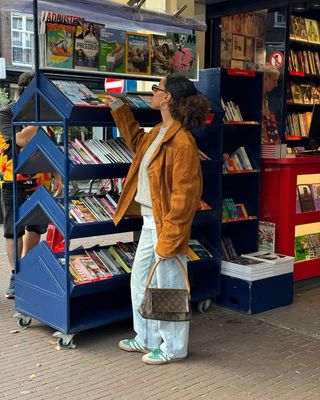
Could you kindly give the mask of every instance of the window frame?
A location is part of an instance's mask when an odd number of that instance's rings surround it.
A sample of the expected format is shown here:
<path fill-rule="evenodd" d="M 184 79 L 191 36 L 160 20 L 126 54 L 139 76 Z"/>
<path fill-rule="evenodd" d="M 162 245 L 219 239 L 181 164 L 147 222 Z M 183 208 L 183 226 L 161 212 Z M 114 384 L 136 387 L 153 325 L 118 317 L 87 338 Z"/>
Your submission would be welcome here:
<path fill-rule="evenodd" d="M 13 12 L 11 14 L 11 59 L 12 65 L 19 66 L 28 67 L 32 67 L 34 63 L 34 50 L 33 45 L 34 29 L 31 31 L 27 30 L 27 24 L 28 20 L 33 20 L 33 14 L 24 14 Z M 30 50 L 31 54 L 31 62 L 27 63 L 22 61 L 14 61 L 14 48 L 22 49 L 22 55 L 26 50 Z M 21 18 L 22 22 L 22 28 L 18 29 L 13 27 L 13 22 L 14 18 Z M 18 32 L 21 36 L 21 46 L 14 44 L 14 32 Z M 27 41 L 28 43 L 27 36 L 30 33 L 30 46 L 27 46 Z"/>

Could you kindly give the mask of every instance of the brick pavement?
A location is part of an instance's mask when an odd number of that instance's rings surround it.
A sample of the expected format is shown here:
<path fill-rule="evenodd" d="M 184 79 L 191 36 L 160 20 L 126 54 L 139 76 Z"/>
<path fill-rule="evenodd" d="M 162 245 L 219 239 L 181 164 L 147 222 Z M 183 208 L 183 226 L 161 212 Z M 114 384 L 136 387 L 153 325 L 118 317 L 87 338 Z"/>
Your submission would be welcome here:
<path fill-rule="evenodd" d="M 0 351 L 0 398 L 11 400 L 64 400 L 86 400 L 109 399 L 122 400 L 167 399 L 188 400 L 192 399 L 273 400 L 320 400 L 320 340 L 307 330 L 296 329 L 299 325 L 299 317 L 306 318 L 300 303 L 304 303 L 302 292 L 293 306 L 281 309 L 282 314 L 297 312 L 294 324 L 282 324 L 276 310 L 254 316 L 237 313 L 221 307 L 215 307 L 207 314 L 194 314 L 191 324 L 189 357 L 186 361 L 162 366 L 146 366 L 140 361 L 141 355 L 137 353 L 125 353 L 117 348 L 117 341 L 131 335 L 131 322 L 127 321 L 80 333 L 75 338 L 76 348 L 72 350 L 57 350 L 52 334 L 54 330 L 36 321 L 28 328 L 23 330 L 17 326 L 14 317 L 14 302 L 0 296 L 0 330 L 1 334 Z M 4 292 L 10 272 L 4 267 L 6 263 L 1 240 L 0 245 L 0 292 Z M 320 288 L 314 287 L 310 292 L 318 313 L 314 312 L 312 316 L 319 315 L 319 306 L 315 301 L 320 299 Z"/>

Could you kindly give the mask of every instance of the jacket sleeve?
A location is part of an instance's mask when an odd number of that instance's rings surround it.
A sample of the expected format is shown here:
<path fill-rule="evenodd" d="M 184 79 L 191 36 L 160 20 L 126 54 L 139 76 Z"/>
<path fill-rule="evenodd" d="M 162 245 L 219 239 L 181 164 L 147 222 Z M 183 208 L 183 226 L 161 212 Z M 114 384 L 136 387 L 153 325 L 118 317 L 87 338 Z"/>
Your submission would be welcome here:
<path fill-rule="evenodd" d="M 111 111 L 112 116 L 117 127 L 127 143 L 133 150 L 135 152 L 140 143 L 143 142 L 144 138 L 147 134 L 140 126 L 139 122 L 135 118 L 133 114 L 128 105 L 124 104 L 118 108 Z"/>
<path fill-rule="evenodd" d="M 193 218 L 199 204 L 202 192 L 202 177 L 201 168 L 196 145 L 191 142 L 179 147 L 174 159 L 172 178 L 172 191 L 170 203 L 170 210 L 164 218 L 162 227 L 155 250 L 158 255 L 164 257 L 174 257 L 177 253 L 177 249 L 184 243 L 189 240 Z"/>

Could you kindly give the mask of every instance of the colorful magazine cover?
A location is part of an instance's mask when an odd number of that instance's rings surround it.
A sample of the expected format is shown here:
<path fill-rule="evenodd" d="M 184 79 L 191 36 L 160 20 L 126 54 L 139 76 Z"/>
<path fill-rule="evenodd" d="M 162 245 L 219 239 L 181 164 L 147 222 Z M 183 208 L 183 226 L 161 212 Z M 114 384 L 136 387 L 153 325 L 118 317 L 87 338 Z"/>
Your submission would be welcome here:
<path fill-rule="evenodd" d="M 126 33 L 125 31 L 108 28 L 103 28 L 101 34 L 100 38 L 99 59 L 99 70 L 101 71 L 110 72 L 125 73 L 126 69 L 125 65 L 126 43 Z"/>
<path fill-rule="evenodd" d="M 173 71 L 173 65 L 174 47 L 172 38 L 170 36 L 156 35 L 152 35 L 152 58 L 151 63 L 152 75 L 157 76 L 164 76 Z"/>
<path fill-rule="evenodd" d="M 126 52 L 126 73 L 132 74 L 136 74 L 151 75 L 151 64 L 150 60 L 151 56 L 151 52 L 150 35 L 131 32 L 128 32 L 126 38 L 127 38 L 126 45 L 127 43 Z"/>
<path fill-rule="evenodd" d="M 174 33 L 168 33 L 168 36 L 172 38 L 173 43 L 174 47 L 173 62 L 173 72 L 178 72 L 186 75 L 190 79 L 197 79 L 198 72 L 197 69 L 196 41 L 196 34 Z"/>
<path fill-rule="evenodd" d="M 105 107 L 103 101 L 98 98 L 92 91 L 83 84 L 74 81 L 52 80 L 52 82 L 74 105 L 81 106 L 98 106 Z"/>
<path fill-rule="evenodd" d="M 53 23 L 49 22 L 46 25 L 46 65 L 49 67 L 66 68 L 73 69 L 73 56 L 74 52 L 75 36 L 76 26 L 72 24 Z"/>
<path fill-rule="evenodd" d="M 97 70 L 99 62 L 99 42 L 101 30 L 103 27 L 103 25 L 86 21 L 82 21 L 77 28 L 76 36 L 75 41 L 75 69 L 82 69 Z"/>

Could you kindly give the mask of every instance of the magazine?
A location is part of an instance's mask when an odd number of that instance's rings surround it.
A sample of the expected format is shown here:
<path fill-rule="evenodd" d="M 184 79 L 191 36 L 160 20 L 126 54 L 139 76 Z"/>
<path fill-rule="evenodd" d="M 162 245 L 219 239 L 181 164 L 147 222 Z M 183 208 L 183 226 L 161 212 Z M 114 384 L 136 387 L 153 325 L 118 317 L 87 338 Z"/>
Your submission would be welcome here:
<path fill-rule="evenodd" d="M 129 32 L 127 33 L 126 52 L 126 73 L 131 74 L 138 74 L 151 75 L 151 64 L 150 59 L 151 55 L 150 36 L 149 34 L 143 34 L 137 33 Z"/>

